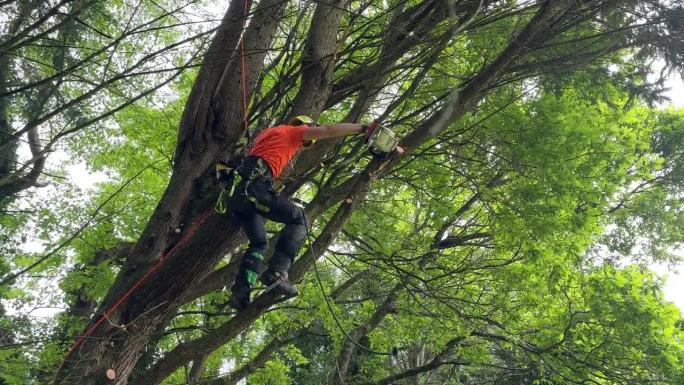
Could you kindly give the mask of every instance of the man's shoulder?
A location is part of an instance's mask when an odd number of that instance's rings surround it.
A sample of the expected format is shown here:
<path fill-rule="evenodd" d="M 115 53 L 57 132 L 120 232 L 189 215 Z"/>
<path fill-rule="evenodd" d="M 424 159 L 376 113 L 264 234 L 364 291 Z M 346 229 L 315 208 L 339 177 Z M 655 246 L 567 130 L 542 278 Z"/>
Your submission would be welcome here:
<path fill-rule="evenodd" d="M 283 125 L 278 125 L 266 128 L 261 131 L 263 132 L 286 132 L 297 126 L 286 125 L 288 124 L 281 124 Z"/>
<path fill-rule="evenodd" d="M 258 135 L 273 136 L 281 136 L 288 137 L 292 138 L 296 140 L 301 140 L 302 133 L 309 127 L 305 125 L 296 126 L 284 124 L 267 128 L 262 130 Z"/>

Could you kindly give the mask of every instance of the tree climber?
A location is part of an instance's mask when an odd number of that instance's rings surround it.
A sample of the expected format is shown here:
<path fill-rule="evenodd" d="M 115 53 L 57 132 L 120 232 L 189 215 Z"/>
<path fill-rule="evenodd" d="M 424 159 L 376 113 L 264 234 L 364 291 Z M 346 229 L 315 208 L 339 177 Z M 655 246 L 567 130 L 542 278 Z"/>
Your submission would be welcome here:
<path fill-rule="evenodd" d="M 250 302 L 251 289 L 258 278 L 267 287 L 285 296 L 297 296 L 297 290 L 288 279 L 288 270 L 299 250 L 307 233 L 304 210 L 287 198 L 276 193 L 272 186 L 272 178 L 279 176 L 286 165 L 303 146 L 308 146 L 318 139 L 346 136 L 371 131 L 368 126 L 354 123 L 342 123 L 319 126 L 308 116 L 297 116 L 286 124 L 265 129 L 256 136 L 253 146 L 236 171 L 239 176 L 229 201 L 229 206 L 232 213 L 239 221 L 249 241 L 249 245 L 244 255 L 236 278 L 231 290 L 232 294 L 228 304 L 237 310 L 243 310 Z M 263 218 L 285 224 L 268 265 L 264 266 L 264 256 L 268 243 Z"/>

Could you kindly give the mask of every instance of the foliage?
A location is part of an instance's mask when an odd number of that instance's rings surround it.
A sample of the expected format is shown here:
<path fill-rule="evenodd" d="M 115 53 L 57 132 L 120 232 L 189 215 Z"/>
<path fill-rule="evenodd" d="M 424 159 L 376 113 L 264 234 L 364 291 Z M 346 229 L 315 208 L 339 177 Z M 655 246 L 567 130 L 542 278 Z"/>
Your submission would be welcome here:
<path fill-rule="evenodd" d="M 328 237 L 326 227 L 345 203 L 325 205 L 312 218 L 313 225 L 302 254 L 322 255 L 299 285 L 298 298 L 272 307 L 224 344 L 185 361 L 162 381 L 166 384 L 234 383 L 245 376 L 249 384 L 371 383 L 624 384 L 672 384 L 684 382 L 684 338 L 680 311 L 663 298 L 663 281 L 645 268 L 651 261 L 677 262 L 684 236 L 683 175 L 684 111 L 652 107 L 663 86 L 646 81 L 651 58 L 664 57 L 674 69 L 681 65 L 681 53 L 656 28 L 680 29 L 668 16 L 682 11 L 677 7 L 664 11 L 665 25 L 634 27 L 640 18 L 607 0 L 593 20 L 554 25 L 555 36 L 536 45 L 507 68 L 466 111 L 387 170 L 376 171 L 374 183 L 331 243 L 317 251 L 311 242 Z M 149 70 L 163 62 L 184 70 L 156 94 L 136 100 L 134 93 L 160 79 L 154 76 L 116 85 L 77 112 L 66 108 L 60 122 L 73 114 L 82 121 L 111 110 L 112 115 L 60 141 L 71 162 L 82 162 L 107 179 L 86 190 L 57 179 L 55 191 L 11 198 L 10 209 L 30 208 L 29 212 L 0 216 L 0 270 L 0 280 L 35 263 L 35 267 L 0 286 L 1 304 L 14 310 L 11 314 L 0 305 L 0 383 L 50 383 L 73 341 L 126 279 L 130 262 L 145 267 L 138 242 L 166 199 L 167 187 L 178 176 L 183 137 L 178 135 L 198 72 L 184 68 L 191 52 L 160 53 L 142 68 Z M 363 106 L 406 139 L 447 104 L 451 90 L 466 88 L 536 14 L 537 2 L 489 2 L 475 14 L 461 1 L 457 10 L 473 18 L 459 36 L 449 34 L 466 17 L 440 10 L 440 2 L 349 2 L 339 26 L 330 101 L 318 120 L 326 123 L 346 120 Z M 305 3 L 289 3 L 251 100 L 250 122 L 261 128 L 285 119 L 299 95 L 315 11 Z M 213 289 L 183 299 L 154 332 L 134 370 L 142 378 L 178 348 L 212 334 L 237 318 L 226 306 L 227 291 Z M 325 155 L 301 174 L 291 168 L 299 196 L 313 204 L 358 178 L 376 161 L 365 153 L 358 138 L 332 142 Z M 130 20 L 161 16 L 159 28 L 166 32 L 123 41 L 107 64 L 121 74 L 143 53 L 124 55 L 144 47 L 162 49 L 198 33 L 191 24 L 177 26 L 168 13 L 144 1 L 142 13 Z M 74 25 L 75 43 L 91 48 L 108 42 L 103 35 L 116 35 L 130 8 L 128 2 L 84 2 L 89 28 Z M 56 48 L 21 47 L 26 57 L 47 62 L 60 55 L 81 57 L 62 45 Z M 15 310 L 38 305 L 60 306 L 65 310 L 43 322 Z M 30 92 L 0 108 L 0 114 L 18 110 L 17 121 L 31 121 L 21 106 L 36 97 Z M 47 77 L 56 70 L 41 64 L 13 80 L 28 82 Z M 76 98 L 88 89 L 79 83 L 59 89 L 65 99 Z M 369 78 L 353 78 L 391 58 L 397 62 Z M 662 2 L 627 2 L 652 17 Z M 199 117 L 191 139 L 220 137 L 218 128 L 199 130 Z M 104 56 L 77 74 L 81 79 L 98 75 Z M 32 252 L 25 246 L 26 236 L 51 251 Z M 209 184 L 206 169 L 202 177 L 192 181 L 194 190 Z M 222 259 L 213 272 L 230 271 L 229 257 Z M 240 256 L 241 246 L 233 243 L 226 256 Z M 164 231 L 175 234 L 175 224 L 164 222 Z M 653 45 L 634 49 L 648 36 Z M 269 224 L 274 235 L 281 226 Z M 41 135 L 52 129 L 41 125 Z M 218 231 L 211 238 L 227 237 Z"/>

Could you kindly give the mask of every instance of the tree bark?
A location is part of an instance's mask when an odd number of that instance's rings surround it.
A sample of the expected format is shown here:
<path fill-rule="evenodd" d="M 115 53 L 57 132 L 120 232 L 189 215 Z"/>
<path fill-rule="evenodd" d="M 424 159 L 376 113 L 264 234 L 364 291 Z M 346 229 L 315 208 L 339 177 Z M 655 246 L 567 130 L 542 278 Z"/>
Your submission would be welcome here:
<path fill-rule="evenodd" d="M 166 259 L 162 268 L 150 279 L 146 281 L 103 323 L 69 355 L 57 374 L 55 384 L 67 384 L 77 379 L 80 384 L 98 384 L 104 382 L 107 369 L 113 369 L 116 374 L 115 384 L 126 384 L 133 368 L 159 324 L 181 304 L 186 293 L 207 275 L 229 246 L 238 229 L 230 216 L 211 216 L 214 194 L 207 191 L 209 170 L 213 162 L 235 143 L 241 132 L 241 95 L 233 94 L 218 103 L 208 103 L 206 85 L 200 80 L 187 104 L 180 129 L 174 171 L 166 191 L 117 279 L 100 306 L 101 312 L 111 307 L 151 266 L 162 258 L 200 219 L 203 214 L 208 215 L 202 229 Z M 287 2 L 268 0 L 260 3 L 254 13 L 253 20 L 244 35 L 245 49 L 251 54 L 246 57 L 248 74 L 246 79 L 256 79 Z M 239 31 L 233 28 L 230 8 L 218 31 L 223 31 L 210 53 L 210 57 L 231 49 Z M 222 77 L 220 86 L 239 90 L 240 73 L 233 73 Z M 221 64 L 206 60 L 200 72 L 213 79 Z M 192 116 L 212 116 L 212 120 L 192 120 Z M 206 109 L 212 108 L 212 115 Z"/>
<path fill-rule="evenodd" d="M 525 45 L 546 27 L 551 19 L 556 15 L 547 4 L 541 8 L 528 24 L 497 57 L 491 64 L 483 69 L 474 80 L 459 93 L 459 98 L 453 98 L 452 103 L 443 107 L 405 138 L 402 145 L 409 151 L 413 150 L 429 139 L 437 135 L 453 121 L 463 115 L 482 95 L 483 90 L 491 82 L 519 55 L 526 51 Z M 184 363 L 200 355 L 212 351 L 233 338 L 248 326 L 277 300 L 271 293 L 257 297 L 250 307 L 213 331 L 200 338 L 180 345 L 170 352 L 147 372 L 132 383 L 138 385 L 158 383 Z M 373 181 L 399 163 L 401 157 L 391 156 L 383 159 L 376 158 L 369 163 L 365 170 L 352 178 L 348 188 L 350 192 L 328 222 L 309 250 L 293 264 L 290 270 L 290 279 L 295 282 L 301 280 L 313 263 L 331 243 L 354 211 L 362 202 Z"/>

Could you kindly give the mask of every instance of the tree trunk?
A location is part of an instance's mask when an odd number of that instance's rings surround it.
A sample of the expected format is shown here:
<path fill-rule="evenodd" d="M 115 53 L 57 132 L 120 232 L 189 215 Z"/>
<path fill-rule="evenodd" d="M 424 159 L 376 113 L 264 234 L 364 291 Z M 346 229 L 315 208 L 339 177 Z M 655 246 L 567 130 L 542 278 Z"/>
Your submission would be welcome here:
<path fill-rule="evenodd" d="M 443 107 L 405 138 L 403 144 L 408 151 L 413 150 L 427 140 L 437 135 L 448 126 L 451 121 L 460 117 L 480 98 L 484 89 L 519 55 L 528 49 L 525 45 L 547 26 L 548 21 L 555 13 L 551 11 L 551 7 L 545 6 L 538 13 L 489 66 L 485 67 L 472 82 L 459 93 L 459 98 L 453 98 L 452 103 Z M 269 308 L 277 300 L 271 292 L 257 297 L 249 307 L 216 329 L 199 338 L 182 344 L 168 353 L 147 372 L 136 378 L 132 384 L 139 385 L 155 384 L 160 382 L 184 363 L 198 356 L 214 350 L 235 337 Z M 399 163 L 400 157 L 393 156 L 383 159 L 373 159 L 364 170 L 344 184 L 343 190 L 349 193 L 314 242 L 311 248 L 294 263 L 290 270 L 290 278 L 295 282 L 301 280 L 313 263 L 331 243 L 354 212 L 362 202 L 374 181 Z M 336 190 L 335 197 L 340 192 Z"/>
<path fill-rule="evenodd" d="M 68 356 L 57 375 L 55 384 L 103 384 L 108 368 L 116 373 L 115 384 L 126 384 L 133 368 L 159 325 L 183 303 L 184 295 L 212 271 L 213 267 L 233 243 L 238 227 L 229 216 L 212 215 L 213 202 L 216 197 L 210 177 L 210 166 L 234 143 L 241 133 L 241 95 L 233 93 L 218 101 L 211 83 L 202 79 L 215 79 L 221 65 L 212 60 L 205 60 L 191 97 L 187 103 L 180 129 L 173 174 L 166 191 L 118 277 L 100 307 L 100 315 L 118 301 L 127 290 L 156 263 L 166 257 L 158 271 L 147 279 L 113 312 Z M 262 66 L 263 60 L 284 11 L 287 2 L 268 0 L 260 3 L 244 36 L 247 70 L 246 78 L 253 84 Z M 232 51 L 241 29 L 234 28 L 236 10 L 230 7 L 209 50 L 208 59 Z M 240 72 L 224 72 L 217 88 L 240 89 Z M 167 256 L 165 255 L 199 224 L 203 227 Z"/>

